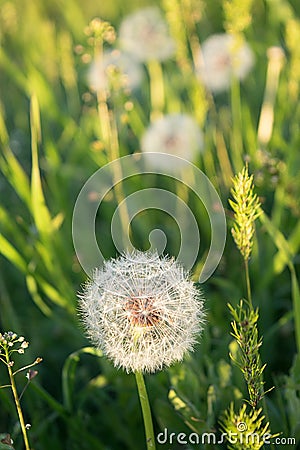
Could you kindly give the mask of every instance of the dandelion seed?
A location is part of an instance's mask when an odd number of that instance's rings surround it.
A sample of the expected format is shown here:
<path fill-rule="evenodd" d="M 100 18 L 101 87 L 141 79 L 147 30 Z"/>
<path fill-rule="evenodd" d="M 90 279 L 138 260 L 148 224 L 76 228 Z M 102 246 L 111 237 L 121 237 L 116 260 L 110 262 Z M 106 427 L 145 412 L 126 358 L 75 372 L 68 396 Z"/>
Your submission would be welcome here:
<path fill-rule="evenodd" d="M 141 65 L 128 55 L 118 50 L 112 50 L 114 51 L 104 53 L 103 58 L 95 59 L 91 64 L 87 75 L 88 83 L 92 90 L 96 91 L 105 90 L 108 94 L 111 88 L 118 90 L 122 89 L 133 90 L 139 86 L 143 75 Z"/>
<path fill-rule="evenodd" d="M 173 56 L 175 52 L 175 44 L 169 33 L 168 28 L 158 8 L 154 7 L 148 7 L 137 11 L 127 16 L 121 24 L 119 34 L 120 44 L 123 49 L 137 59 L 142 62 L 153 60 L 163 61 Z"/>
<path fill-rule="evenodd" d="M 161 257 L 156 253 L 136 251 L 105 263 L 104 268 L 95 271 L 93 278 L 86 286 L 80 297 L 80 314 L 88 335 L 96 347 L 101 348 L 107 357 L 111 359 L 116 367 L 122 367 L 128 372 L 153 372 L 182 359 L 186 352 L 193 349 L 197 336 L 201 330 L 203 319 L 203 301 L 193 283 L 187 279 L 187 275 L 179 264 L 172 259 Z"/>
<path fill-rule="evenodd" d="M 204 85 L 213 92 L 217 93 L 227 89 L 230 87 L 232 77 L 242 80 L 248 75 L 254 64 L 254 56 L 252 51 L 246 42 L 229 34 L 224 33 L 213 35 L 203 42 L 202 49 L 201 61 L 199 69 L 199 75 Z"/>
<path fill-rule="evenodd" d="M 141 150 L 146 153 L 149 152 L 154 152 L 165 153 L 180 157 L 192 162 L 198 153 L 203 150 L 203 135 L 198 125 L 194 119 L 188 115 L 184 114 L 169 114 L 153 122 L 146 131 L 141 141 Z M 165 160 L 159 159 L 159 168 L 170 168 L 170 158 L 166 156 Z M 176 161 L 176 167 L 172 168 L 177 170 L 178 164 Z"/>

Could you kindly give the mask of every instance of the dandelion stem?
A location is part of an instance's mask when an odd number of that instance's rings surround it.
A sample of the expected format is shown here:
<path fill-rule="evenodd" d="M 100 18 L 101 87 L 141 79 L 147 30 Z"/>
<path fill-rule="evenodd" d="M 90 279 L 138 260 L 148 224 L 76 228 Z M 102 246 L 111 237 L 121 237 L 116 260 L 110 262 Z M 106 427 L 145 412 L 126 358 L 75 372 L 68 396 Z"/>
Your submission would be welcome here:
<path fill-rule="evenodd" d="M 147 391 L 146 388 L 143 375 L 141 372 L 135 372 L 135 375 L 142 411 L 144 423 L 146 438 L 147 450 L 155 450 L 156 446 L 155 445 L 155 440 L 153 428 L 152 418 Z"/>
<path fill-rule="evenodd" d="M 18 395 L 11 364 L 10 363 L 9 352 L 7 348 L 5 350 L 5 354 L 7 362 L 8 371 L 11 384 L 11 388 L 13 393 L 15 403 L 19 419 L 22 432 L 24 441 L 25 447 L 26 450 L 30 450 L 30 447 L 28 439 L 26 427 L 20 403 L 20 400 Z"/>

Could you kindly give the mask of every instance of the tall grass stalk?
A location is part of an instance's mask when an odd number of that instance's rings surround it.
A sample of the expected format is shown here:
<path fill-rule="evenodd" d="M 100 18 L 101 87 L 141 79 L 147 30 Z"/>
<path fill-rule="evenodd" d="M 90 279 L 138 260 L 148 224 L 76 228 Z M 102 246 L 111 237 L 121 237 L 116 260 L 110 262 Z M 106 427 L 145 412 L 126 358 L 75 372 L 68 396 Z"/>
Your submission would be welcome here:
<path fill-rule="evenodd" d="M 120 157 L 118 130 L 113 109 L 109 109 L 108 100 L 108 94 L 105 88 L 97 90 L 97 108 L 102 140 L 107 151 L 109 162 L 116 161 L 113 165 L 113 170 L 114 192 L 117 203 L 119 205 L 120 221 L 122 229 L 122 236 L 124 236 L 124 242 L 126 242 L 125 236 L 127 236 L 129 230 L 130 224 L 129 216 L 125 200 L 125 196 L 121 180 L 123 180 L 122 170 L 121 165 L 118 161 Z M 115 38 L 115 33 L 113 27 L 107 22 L 103 22 L 97 18 L 90 22 L 89 31 L 94 37 L 93 41 L 94 45 L 94 56 L 99 59 L 103 58 L 103 45 L 105 41 L 112 42 Z"/>
<path fill-rule="evenodd" d="M 142 410 L 146 438 L 147 450 L 155 450 L 156 447 L 153 427 L 152 418 L 147 391 L 144 380 L 143 374 L 140 372 L 135 372 L 135 376 L 138 389 L 138 392 Z"/>
<path fill-rule="evenodd" d="M 165 96 L 164 83 L 163 72 L 162 68 L 161 63 L 155 60 L 152 60 L 147 63 L 147 67 L 149 75 L 150 83 L 150 90 L 151 112 L 151 121 L 155 120 L 161 116 L 163 112 L 165 103 Z"/>
<path fill-rule="evenodd" d="M 247 296 L 249 304 L 253 307 L 252 302 L 252 298 L 251 287 L 250 280 L 249 265 L 248 260 L 244 260 L 245 274 L 246 280 L 246 284 Z"/>
<path fill-rule="evenodd" d="M 245 166 L 241 172 L 234 178 L 233 183 L 232 194 L 235 200 L 229 202 L 234 211 L 234 217 L 235 221 L 232 230 L 232 234 L 236 244 L 243 258 L 245 271 L 247 298 L 246 306 L 242 299 L 236 308 L 228 305 L 233 318 L 231 325 L 233 330 L 232 334 L 238 344 L 241 353 L 240 357 L 240 361 L 233 361 L 240 367 L 247 385 L 249 396 L 249 403 L 252 408 L 252 413 L 259 414 L 261 410 L 256 410 L 261 400 L 263 403 L 263 407 L 266 417 L 268 417 L 268 413 L 265 400 L 265 394 L 271 390 L 264 391 L 264 385 L 263 374 L 266 364 L 262 364 L 259 350 L 263 340 L 259 336 L 257 323 L 259 316 L 259 310 L 253 308 L 249 268 L 249 261 L 252 251 L 254 231 L 254 222 L 262 213 L 260 202 L 257 196 L 254 192 L 253 175 L 248 175 L 248 166 Z M 267 429 L 269 424 L 264 425 Z"/>
<path fill-rule="evenodd" d="M 243 164 L 243 149 L 242 126 L 241 98 L 240 87 L 239 80 L 233 77 L 231 85 L 231 100 L 232 122 L 232 140 L 231 138 L 232 156 L 233 164 L 236 171 L 240 170 Z"/>
<path fill-rule="evenodd" d="M 265 148 L 269 144 L 272 134 L 274 122 L 274 112 L 276 97 L 278 89 L 280 73 L 284 62 L 284 55 L 283 50 L 279 47 L 272 47 L 267 50 L 268 62 L 266 84 L 263 102 L 260 115 L 257 134 L 258 142 L 261 148 Z"/>

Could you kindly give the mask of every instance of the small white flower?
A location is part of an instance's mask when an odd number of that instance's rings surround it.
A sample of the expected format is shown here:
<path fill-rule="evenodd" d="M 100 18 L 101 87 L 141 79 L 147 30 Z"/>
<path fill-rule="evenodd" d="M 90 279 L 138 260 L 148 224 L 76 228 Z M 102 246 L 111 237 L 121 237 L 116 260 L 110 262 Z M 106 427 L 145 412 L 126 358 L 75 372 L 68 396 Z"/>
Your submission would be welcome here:
<path fill-rule="evenodd" d="M 146 153 L 149 152 L 156 152 L 169 154 L 183 158 L 189 161 L 193 161 L 199 152 L 203 151 L 203 135 L 197 123 L 191 116 L 184 114 L 168 114 L 152 123 L 146 131 L 141 140 L 141 150 Z M 159 159 L 159 167 L 175 169 L 178 167 L 178 162 L 176 162 L 176 167 L 170 167 L 170 158 L 166 156 L 165 160 L 162 158 Z M 153 166 L 153 159 L 151 159 L 151 163 Z"/>
<path fill-rule="evenodd" d="M 149 7 L 137 11 L 127 16 L 121 24 L 119 34 L 120 44 L 123 49 L 133 55 L 138 60 L 142 62 L 153 60 L 157 60 L 162 61 L 172 57 L 175 51 L 175 44 L 169 33 L 167 25 L 162 16 L 158 8 L 154 7 Z"/>
<path fill-rule="evenodd" d="M 192 349 L 201 328 L 203 317 L 203 302 L 194 284 L 187 279 L 187 275 L 179 264 L 172 259 L 161 257 L 156 253 L 136 251 L 105 263 L 104 268 L 95 271 L 93 278 L 86 286 L 84 291 L 80 298 L 80 314 L 88 334 L 93 343 L 102 350 L 113 361 L 115 366 L 124 368 L 128 372 L 153 372 L 182 359 L 185 353 Z"/>
<path fill-rule="evenodd" d="M 29 342 L 25 341 L 23 341 L 21 345 L 21 348 L 25 349 L 28 348 L 29 344 Z"/>
<path fill-rule="evenodd" d="M 247 43 L 236 39 L 230 34 L 223 33 L 213 35 L 203 42 L 202 48 L 201 63 L 199 69 L 199 75 L 206 87 L 213 92 L 220 92 L 229 88 L 233 76 L 241 80 L 245 78 L 254 64 L 254 55 Z"/>
<path fill-rule="evenodd" d="M 141 82 L 143 74 L 141 65 L 126 54 L 116 49 L 109 52 L 105 52 L 102 58 L 95 59 L 91 64 L 87 75 L 88 83 L 92 90 L 96 91 L 103 90 L 109 91 L 112 85 L 116 84 L 120 88 L 133 90 L 138 87 Z"/>

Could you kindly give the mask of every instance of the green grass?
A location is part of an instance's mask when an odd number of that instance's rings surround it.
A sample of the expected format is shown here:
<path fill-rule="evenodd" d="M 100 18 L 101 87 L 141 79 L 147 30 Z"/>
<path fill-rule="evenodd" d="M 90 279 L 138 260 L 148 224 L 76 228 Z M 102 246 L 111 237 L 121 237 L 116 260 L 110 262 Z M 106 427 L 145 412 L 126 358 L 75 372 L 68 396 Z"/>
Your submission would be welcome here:
<path fill-rule="evenodd" d="M 247 294 L 241 258 L 230 234 L 233 216 L 228 203 L 232 176 L 240 170 L 247 159 L 264 212 L 257 221 L 254 246 L 249 265 L 254 307 L 259 307 L 259 333 L 263 338 L 260 357 L 265 364 L 265 389 L 276 386 L 266 397 L 265 408 L 272 432 L 294 437 L 300 442 L 300 400 L 299 377 L 300 322 L 299 265 L 300 231 L 299 225 L 300 169 L 299 137 L 300 109 L 299 97 L 300 81 L 300 7 L 296 0 L 254 0 L 251 12 L 252 21 L 243 33 L 256 56 L 256 63 L 246 80 L 223 93 L 213 96 L 205 92 L 192 71 L 195 47 L 210 35 L 224 30 L 224 15 L 221 1 L 190 0 L 107 2 L 69 0 L 17 2 L 1 0 L 0 5 L 0 332 L 12 330 L 31 342 L 23 361 L 30 363 L 36 356 L 44 357 L 38 374 L 22 398 L 24 414 L 31 427 L 29 435 L 34 450 L 102 450 L 140 450 L 145 447 L 142 419 L 133 376 L 117 371 L 111 363 L 90 347 L 77 317 L 77 294 L 86 277 L 76 258 L 71 235 L 73 209 L 78 193 L 89 176 L 112 159 L 111 140 L 106 142 L 99 121 L 96 95 L 89 91 L 86 79 L 88 65 L 83 61 L 95 51 L 84 30 L 95 16 L 108 21 L 118 30 L 121 19 L 130 11 L 145 4 L 158 4 L 168 17 L 171 31 L 181 46 L 181 55 L 162 64 L 156 75 L 145 65 L 143 85 L 136 93 L 116 96 L 109 103 L 118 133 L 119 143 L 117 150 L 121 156 L 139 151 L 141 136 L 150 122 L 152 110 L 150 82 L 163 82 L 165 98 L 163 112 L 187 112 L 193 115 L 204 132 L 205 152 L 194 161 L 216 187 L 226 211 L 229 231 L 223 257 L 215 273 L 202 287 L 206 300 L 207 319 L 204 332 L 194 353 L 168 370 L 146 377 L 156 434 L 166 427 L 173 432 L 208 432 L 215 429 L 222 414 L 233 401 L 237 410 L 247 396 L 247 389 L 241 373 L 228 356 L 233 350 L 228 302 L 235 305 Z M 278 82 L 273 91 L 274 124 L 270 138 L 266 143 L 259 142 L 257 135 L 262 106 L 269 98 L 266 92 L 267 48 L 280 45 L 285 55 Z M 193 196 L 186 193 L 178 183 L 152 176 L 136 177 L 125 183 L 119 192 L 121 196 L 151 186 L 169 189 L 189 203 L 200 225 L 204 213 Z M 176 228 L 165 215 L 155 212 L 135 222 L 134 242 L 144 249 L 148 246 L 148 230 L 160 225 L 170 233 L 169 253 L 175 253 L 179 246 Z M 17 449 L 24 445 L 9 389 L 0 389 L 0 433 L 11 433 Z M 107 259 L 117 253 L 110 238 L 110 221 L 117 204 L 113 197 L 104 203 L 97 225 L 99 243 Z M 209 226 L 201 226 L 201 251 L 207 251 L 210 238 Z M 7 384 L 5 367 L 0 366 L 0 385 Z M 201 254 L 191 274 L 197 273 L 201 264 Z M 184 14 L 175 16 L 178 5 L 184 5 Z M 18 374 L 19 389 L 27 380 Z M 191 17 L 189 7 L 198 13 Z"/>

